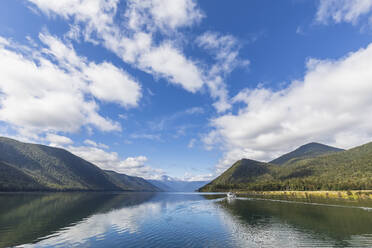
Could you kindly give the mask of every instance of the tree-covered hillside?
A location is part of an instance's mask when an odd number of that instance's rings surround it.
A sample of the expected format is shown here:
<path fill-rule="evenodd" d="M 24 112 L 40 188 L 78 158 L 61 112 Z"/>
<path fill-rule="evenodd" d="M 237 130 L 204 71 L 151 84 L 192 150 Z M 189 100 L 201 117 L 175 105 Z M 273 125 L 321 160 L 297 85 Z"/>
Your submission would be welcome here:
<path fill-rule="evenodd" d="M 24 143 L 8 138 L 0 137 L 0 191 L 39 190 L 91 190 L 98 191 L 127 190 L 128 187 L 134 190 L 143 190 L 143 188 L 139 188 L 134 185 L 124 185 L 125 183 L 118 183 L 108 174 L 93 164 L 63 149 L 41 145 Z M 157 191 L 158 189 L 154 186 L 148 188 L 148 191 Z"/>
<path fill-rule="evenodd" d="M 27 190 L 31 191 L 36 190 L 45 190 L 46 188 L 42 185 L 37 182 L 34 178 L 20 170 L 14 167 L 3 162 L 0 162 L 0 187 L 1 191 L 18 191 Z"/>
<path fill-rule="evenodd" d="M 117 185 L 123 189 L 129 191 L 163 191 L 157 187 L 146 180 L 142 178 L 138 177 L 130 176 L 113 171 L 109 170 L 105 170 L 105 173 L 109 175 L 110 180 L 116 185 Z"/>
<path fill-rule="evenodd" d="M 354 190 L 372 189 L 372 142 L 359 147 L 345 151 L 322 155 L 312 158 L 296 159 L 296 161 L 289 160 L 288 162 L 280 166 L 268 163 L 262 163 L 250 160 L 240 160 L 220 176 L 210 183 L 201 188 L 200 191 L 217 191 L 240 190 L 343 190 Z"/>
<path fill-rule="evenodd" d="M 290 162 L 294 162 L 300 159 L 307 158 L 311 158 L 322 155 L 337 152 L 343 151 L 343 149 L 338 149 L 340 148 L 333 147 L 318 143 L 313 142 L 302 146 L 293 151 L 283 155 L 271 161 L 270 163 L 275 164 L 281 165 Z"/>

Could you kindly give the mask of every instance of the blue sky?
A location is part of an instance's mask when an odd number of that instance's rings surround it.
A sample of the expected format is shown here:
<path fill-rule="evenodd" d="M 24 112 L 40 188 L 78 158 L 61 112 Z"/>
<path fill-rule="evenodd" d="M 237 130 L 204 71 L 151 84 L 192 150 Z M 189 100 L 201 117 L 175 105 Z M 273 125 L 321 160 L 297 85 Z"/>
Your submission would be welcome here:
<path fill-rule="evenodd" d="M 242 157 L 266 161 L 308 142 L 315 141 L 346 148 L 372 141 L 372 74 L 370 70 L 372 63 L 372 1 L 366 0 L 264 0 L 209 1 L 179 0 L 58 0 L 3 0 L 0 4 L 0 115 L 0 135 L 27 141 L 62 147 L 104 168 L 147 178 L 156 178 L 167 175 L 185 180 L 203 180 L 213 178 Z"/>

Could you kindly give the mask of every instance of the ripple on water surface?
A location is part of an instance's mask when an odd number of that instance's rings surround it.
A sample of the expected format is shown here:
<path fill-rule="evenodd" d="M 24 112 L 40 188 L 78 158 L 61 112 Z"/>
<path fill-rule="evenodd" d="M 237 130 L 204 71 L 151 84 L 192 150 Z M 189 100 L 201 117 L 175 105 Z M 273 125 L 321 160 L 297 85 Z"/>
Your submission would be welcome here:
<path fill-rule="evenodd" d="M 158 194 L 132 193 L 124 194 L 66 193 L 64 194 L 0 195 L 0 247 L 16 246 L 37 247 L 200 247 L 372 247 L 372 213 L 358 206 L 341 207 L 330 204 L 314 204 L 239 198 L 230 202 L 222 195 L 207 196 L 198 194 Z"/>

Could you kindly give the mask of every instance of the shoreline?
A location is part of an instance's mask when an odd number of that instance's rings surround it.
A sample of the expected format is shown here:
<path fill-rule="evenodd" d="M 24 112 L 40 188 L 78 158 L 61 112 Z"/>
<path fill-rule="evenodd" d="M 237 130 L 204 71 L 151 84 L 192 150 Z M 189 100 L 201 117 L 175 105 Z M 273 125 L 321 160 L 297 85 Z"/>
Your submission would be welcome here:
<path fill-rule="evenodd" d="M 336 199 L 351 200 L 355 201 L 360 200 L 372 200 L 372 190 L 350 190 L 346 191 L 345 190 L 341 191 L 232 191 L 235 193 L 240 195 L 257 196 L 261 197 L 278 198 L 282 197 L 294 199 L 307 199 L 311 198 L 326 199 Z"/>
<path fill-rule="evenodd" d="M 33 190 L 35 191 L 29 190 L 31 191 L 0 191 L 0 194 L 24 194 L 28 193 L 32 194 L 33 193 L 38 194 L 61 193 L 160 193 L 164 191 L 141 191 L 121 190 L 116 191 L 112 190 L 47 190 L 41 191 Z"/>

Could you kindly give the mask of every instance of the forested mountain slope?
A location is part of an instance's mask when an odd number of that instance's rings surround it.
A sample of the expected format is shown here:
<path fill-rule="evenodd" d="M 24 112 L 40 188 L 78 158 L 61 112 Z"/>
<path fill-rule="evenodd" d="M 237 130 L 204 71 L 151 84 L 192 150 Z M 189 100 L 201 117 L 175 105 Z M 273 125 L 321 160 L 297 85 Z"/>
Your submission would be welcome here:
<path fill-rule="evenodd" d="M 19 190 L 90 190 L 97 191 L 128 190 L 129 187 L 132 190 L 141 190 L 144 188 L 138 188 L 134 185 L 127 185 L 123 182 L 119 183 L 108 174 L 93 164 L 63 149 L 41 145 L 25 143 L 4 137 L 0 137 L 0 169 L 1 173 L 0 180 L 0 191 Z M 156 187 L 153 186 L 146 189 L 150 191 L 158 191 Z"/>
<path fill-rule="evenodd" d="M 297 160 L 307 158 L 311 158 L 326 154 L 328 154 L 336 152 L 345 151 L 342 149 L 318 143 L 313 142 L 302 146 L 293 151 L 283 155 L 271 161 L 270 162 L 270 163 L 275 164 L 282 165 L 289 162 L 289 161 L 294 162 Z"/>
<path fill-rule="evenodd" d="M 200 191 L 217 191 L 240 190 L 341 190 L 364 189 L 372 189 L 372 142 L 364 145 L 345 151 L 322 155 L 311 158 L 296 159 L 296 161 L 289 160 L 288 162 L 280 166 L 269 163 L 265 163 L 244 159 L 237 162 L 220 176 L 200 189 Z"/>

